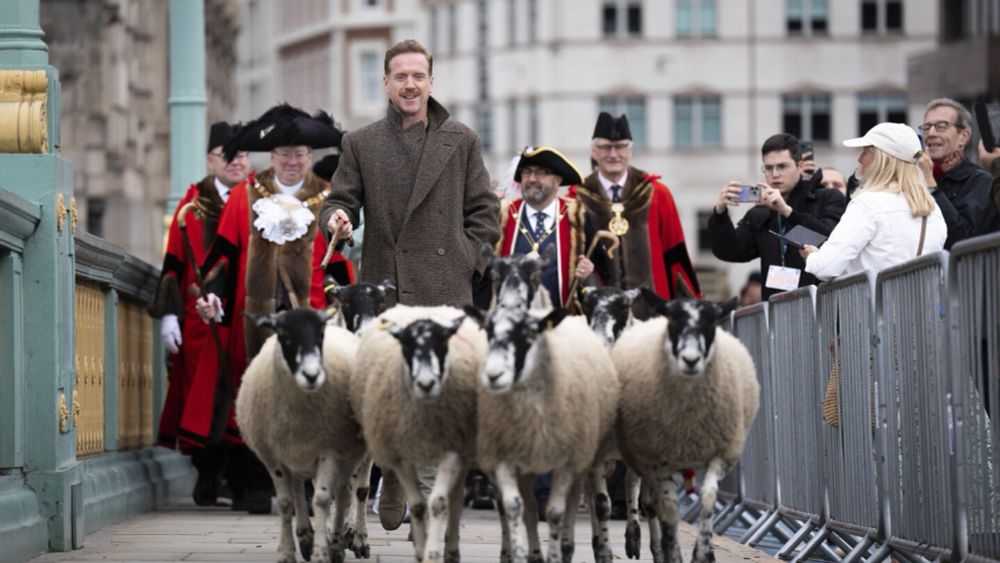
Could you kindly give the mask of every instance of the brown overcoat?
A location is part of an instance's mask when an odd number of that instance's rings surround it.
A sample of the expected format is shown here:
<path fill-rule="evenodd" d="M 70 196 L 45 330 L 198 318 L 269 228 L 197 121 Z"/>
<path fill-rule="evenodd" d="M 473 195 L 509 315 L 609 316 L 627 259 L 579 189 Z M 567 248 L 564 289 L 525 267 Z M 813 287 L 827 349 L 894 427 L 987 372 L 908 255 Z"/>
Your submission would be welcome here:
<path fill-rule="evenodd" d="M 388 275 L 396 281 L 398 302 L 408 305 L 446 305 L 460 307 L 472 303 L 472 278 L 485 272 L 486 261 L 481 252 L 483 243 L 493 247 L 500 235 L 498 221 L 499 201 L 489 188 L 489 177 L 482 159 L 479 137 L 471 129 L 451 118 L 445 108 L 431 97 L 428 102 L 428 127 L 416 179 L 408 200 L 392 192 L 383 180 L 393 174 L 401 157 L 393 151 L 393 136 L 401 134 L 401 116 L 391 105 L 385 118 L 347 134 L 342 141 L 342 155 L 332 183 L 332 190 L 321 208 L 320 223 L 325 229 L 334 210 L 343 209 L 357 228 L 360 208 L 365 210 L 365 229 L 362 253 L 361 280 L 378 284 Z M 405 210 L 398 238 L 392 234 L 389 207 Z"/>

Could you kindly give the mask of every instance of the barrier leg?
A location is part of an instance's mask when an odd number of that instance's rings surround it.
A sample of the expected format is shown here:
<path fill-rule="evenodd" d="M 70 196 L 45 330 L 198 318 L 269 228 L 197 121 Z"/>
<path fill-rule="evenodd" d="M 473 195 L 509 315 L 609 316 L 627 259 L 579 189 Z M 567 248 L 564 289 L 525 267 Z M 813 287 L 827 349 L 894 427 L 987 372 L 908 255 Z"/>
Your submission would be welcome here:
<path fill-rule="evenodd" d="M 748 530 L 738 541 L 751 547 L 755 547 L 777 523 L 780 519 L 781 515 L 777 510 L 766 517 L 762 516 L 758 524 Z"/>
<path fill-rule="evenodd" d="M 716 510 L 713 519 L 713 525 L 716 525 L 728 516 L 729 513 L 739 504 L 735 498 L 727 501 L 724 504 L 720 501 L 716 503 Z"/>
<path fill-rule="evenodd" d="M 692 502 L 685 508 L 681 518 L 684 521 L 690 524 L 694 524 L 698 517 L 701 508 L 698 495 L 693 494 L 689 494 L 685 492 L 681 492 L 681 499 Z"/>
<path fill-rule="evenodd" d="M 880 563 L 892 554 L 893 550 L 888 544 L 882 544 L 879 548 L 869 559 L 865 560 L 865 563 Z"/>
<path fill-rule="evenodd" d="M 868 549 L 874 542 L 870 535 L 865 535 L 858 543 L 844 558 L 840 563 L 853 563 L 856 561 L 860 560 Z"/>
<path fill-rule="evenodd" d="M 806 558 L 815 550 L 822 545 L 825 540 L 830 533 L 830 530 L 824 525 L 803 547 L 795 556 L 792 560 L 793 563 L 798 563 Z"/>
<path fill-rule="evenodd" d="M 714 529 L 715 533 L 722 534 L 738 520 L 745 511 L 744 507 L 742 503 L 737 503 L 731 506 L 731 510 L 726 516 L 724 512 L 720 514 L 716 521 Z"/>
<path fill-rule="evenodd" d="M 803 525 L 794 535 L 789 541 L 784 544 L 777 554 L 778 559 L 789 559 L 795 549 L 808 535 L 814 528 L 814 524 L 810 521 L 806 521 Z"/>

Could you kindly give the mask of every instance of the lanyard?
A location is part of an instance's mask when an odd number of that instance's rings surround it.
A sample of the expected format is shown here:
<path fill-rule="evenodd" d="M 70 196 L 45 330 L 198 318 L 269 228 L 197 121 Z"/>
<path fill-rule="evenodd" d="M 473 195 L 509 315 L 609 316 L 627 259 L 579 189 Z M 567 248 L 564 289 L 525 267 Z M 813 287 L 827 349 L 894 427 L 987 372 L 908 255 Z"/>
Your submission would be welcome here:
<path fill-rule="evenodd" d="M 781 263 L 782 267 L 785 267 L 785 256 L 787 248 L 787 242 L 783 239 L 779 239 L 780 249 L 780 255 Z M 778 232 L 783 235 L 785 234 L 785 228 L 783 224 L 782 217 L 779 212 L 777 217 L 778 221 Z"/>

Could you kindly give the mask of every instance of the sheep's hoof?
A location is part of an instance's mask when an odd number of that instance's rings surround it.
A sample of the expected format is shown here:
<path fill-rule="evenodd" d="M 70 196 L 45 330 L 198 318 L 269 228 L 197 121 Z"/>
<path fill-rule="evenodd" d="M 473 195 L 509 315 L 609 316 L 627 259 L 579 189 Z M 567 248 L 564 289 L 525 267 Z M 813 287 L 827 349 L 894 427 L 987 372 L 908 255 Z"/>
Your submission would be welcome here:
<path fill-rule="evenodd" d="M 593 550 L 595 561 L 597 563 L 610 563 L 613 558 L 613 554 L 608 543 L 601 544 L 596 541 L 593 546 Z M 572 551 L 566 559 L 566 555 L 564 552 L 564 562 L 571 562 L 572 558 Z"/>
<path fill-rule="evenodd" d="M 326 546 L 319 548 L 312 561 L 315 563 L 332 563 L 333 561 L 337 561 L 336 556 L 336 550 L 332 551 Z M 342 562 L 344 558 L 342 552 L 339 561 Z"/>
<path fill-rule="evenodd" d="M 638 521 L 628 521 L 626 529 L 626 534 L 625 547 L 627 558 L 632 559 L 640 559 L 641 543 L 641 528 Z"/>
<path fill-rule="evenodd" d="M 278 561 L 278 563 L 297 563 L 297 560 L 294 553 L 290 555 L 285 555 L 281 557 Z"/>
<path fill-rule="evenodd" d="M 444 563 L 460 563 L 460 552 L 457 548 L 453 550 L 446 550 L 445 556 Z"/>
<path fill-rule="evenodd" d="M 692 563 L 714 563 L 716 560 L 714 555 L 714 551 L 710 545 L 701 549 L 698 548 L 701 547 L 700 542 L 695 545 L 693 553 Z"/>
<path fill-rule="evenodd" d="M 500 555 L 500 560 L 499 558 L 500 563 L 512 563 L 511 553 L 507 547 L 502 547 Z"/>
<path fill-rule="evenodd" d="M 357 559 L 366 559 L 370 557 L 370 547 L 367 540 L 367 534 L 355 533 L 352 532 L 352 537 L 349 539 L 345 537 L 346 544 Z"/>
<path fill-rule="evenodd" d="M 541 553 L 536 552 L 532 552 L 528 559 L 528 563 L 546 563 L 545 557 L 542 556 Z"/>
<path fill-rule="evenodd" d="M 564 542 L 560 544 L 561 552 L 561 557 L 562 563 L 572 563 L 574 553 L 575 549 L 575 544 L 571 542 Z M 602 560 L 598 559 L 596 560 L 599 562 Z"/>
<path fill-rule="evenodd" d="M 310 561 L 313 550 L 314 542 L 314 532 L 312 528 L 304 528 L 296 530 L 297 539 L 302 558 L 306 561 Z"/>

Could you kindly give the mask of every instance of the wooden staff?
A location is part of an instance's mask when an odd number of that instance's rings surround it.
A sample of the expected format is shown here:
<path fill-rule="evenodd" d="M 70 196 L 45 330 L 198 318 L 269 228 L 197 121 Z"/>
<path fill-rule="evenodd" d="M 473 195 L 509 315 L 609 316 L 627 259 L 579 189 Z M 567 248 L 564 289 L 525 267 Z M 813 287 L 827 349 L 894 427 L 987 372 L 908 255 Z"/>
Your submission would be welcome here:
<path fill-rule="evenodd" d="M 618 236 L 607 230 L 600 230 L 595 233 L 594 237 L 589 246 L 585 258 L 590 259 L 600 240 L 605 239 L 611 241 L 610 245 L 607 249 L 607 254 L 609 259 L 614 260 L 614 253 L 620 244 L 620 240 Z M 567 299 L 572 302 L 580 278 L 574 274 L 569 290 Z"/>
<path fill-rule="evenodd" d="M 325 270 L 335 251 L 336 244 L 339 240 L 336 235 L 336 231 L 334 231 L 323 258 L 320 265 L 322 270 Z M 352 247 L 354 246 L 353 238 L 347 238 L 346 241 L 347 246 Z"/>
<path fill-rule="evenodd" d="M 223 347 L 215 319 L 211 318 L 209 322 L 210 329 L 219 359 L 219 372 L 217 378 L 215 395 L 213 403 L 212 419 L 208 439 L 209 444 L 216 445 L 221 443 L 228 424 L 228 416 L 234 400 L 234 391 L 229 372 L 229 365 L 227 355 Z M 185 252 L 194 273 L 198 291 L 201 298 L 207 298 L 203 276 L 194 254 L 187 230 L 186 216 L 192 209 L 197 210 L 197 206 L 194 201 L 190 201 L 179 209 L 177 216 L 177 223 L 182 236 Z"/>

